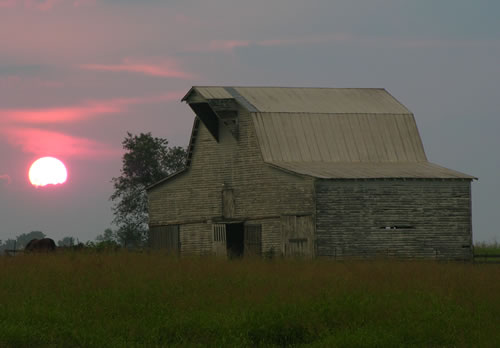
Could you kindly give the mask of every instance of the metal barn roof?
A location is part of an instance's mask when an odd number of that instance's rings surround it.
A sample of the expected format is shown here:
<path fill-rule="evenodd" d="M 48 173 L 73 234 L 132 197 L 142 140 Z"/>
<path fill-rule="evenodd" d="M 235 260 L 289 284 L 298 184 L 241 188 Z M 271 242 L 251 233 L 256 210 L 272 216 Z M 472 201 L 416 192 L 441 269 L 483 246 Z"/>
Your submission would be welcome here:
<path fill-rule="evenodd" d="M 270 164 L 292 172 L 324 179 L 355 179 L 400 178 L 439 179 L 476 179 L 472 176 L 454 171 L 429 162 L 384 163 L 366 162 L 368 163 L 351 163 L 297 162 L 288 162 L 274 161 Z"/>
<path fill-rule="evenodd" d="M 424 149 L 418 133 L 417 127 L 411 114 L 348 114 L 262 113 L 254 113 L 253 118 L 263 157 L 266 162 L 283 161 L 291 161 L 352 162 L 407 162 L 426 161 Z"/>
<path fill-rule="evenodd" d="M 354 88 L 299 88 L 277 87 L 224 87 L 196 86 L 191 88 L 182 101 L 200 102 L 199 96 L 206 101 L 217 100 L 234 100 L 251 113 L 258 141 L 264 161 L 281 169 L 320 178 L 338 179 L 358 178 L 362 179 L 377 178 L 407 178 L 474 179 L 474 177 L 433 164 L 427 161 L 422 142 L 412 113 L 384 89 Z"/>
<path fill-rule="evenodd" d="M 233 99 L 240 96 L 256 109 L 248 111 L 269 112 L 275 112 L 326 113 L 330 114 L 337 113 L 400 114 L 410 114 L 411 112 L 384 89 L 364 88 L 304 88 L 282 87 L 200 87 L 194 86 L 183 99 L 184 101 L 194 89 L 205 99 Z"/>

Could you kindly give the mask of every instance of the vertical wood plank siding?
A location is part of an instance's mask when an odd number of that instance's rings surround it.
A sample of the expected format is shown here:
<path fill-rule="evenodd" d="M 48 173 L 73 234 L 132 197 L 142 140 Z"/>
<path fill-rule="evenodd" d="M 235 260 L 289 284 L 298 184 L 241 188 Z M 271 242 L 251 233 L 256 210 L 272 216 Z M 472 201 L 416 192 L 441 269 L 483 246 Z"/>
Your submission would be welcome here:
<path fill-rule="evenodd" d="M 218 144 L 201 122 L 193 152 L 191 167 L 185 172 L 149 191 L 149 207 L 150 227 L 186 221 L 208 221 L 214 218 L 223 216 L 222 194 L 224 189 L 231 189 L 234 203 L 232 218 L 246 220 L 254 217 L 277 216 L 299 212 L 314 213 L 313 196 L 314 187 L 312 178 L 290 174 L 264 164 L 250 114 L 242 108 L 238 111 L 239 123 L 239 137 L 237 141 L 226 126 L 220 123 Z M 180 232 L 182 253 L 203 253 L 211 250 L 211 225 L 206 223 L 181 225 Z M 263 219 L 262 224 L 262 253 L 272 248 L 276 252 L 281 252 L 279 222 Z"/>
<path fill-rule="evenodd" d="M 348 257 L 373 257 L 379 256 L 470 260 L 472 256 L 471 240 L 470 191 L 470 181 L 452 180 L 437 181 L 425 180 L 408 180 L 352 181 L 318 180 L 316 184 L 317 205 L 316 220 L 317 255 L 341 258 Z"/>
<path fill-rule="evenodd" d="M 171 252 L 177 252 L 180 250 L 179 225 L 170 225 L 166 226 L 158 226 L 150 228 L 150 246 L 155 249 L 165 249 Z"/>
<path fill-rule="evenodd" d="M 255 220 L 250 220 L 245 223 L 248 224 L 260 224 L 262 229 L 262 253 L 272 255 L 280 255 L 282 251 L 281 248 L 281 227 L 280 218 L 275 219 Z"/>
<path fill-rule="evenodd" d="M 287 256 L 299 256 L 310 257 L 314 256 L 314 218 L 309 214 L 308 216 L 281 216 L 281 237 L 283 254 Z"/>
<path fill-rule="evenodd" d="M 244 230 L 244 255 L 247 256 L 257 255 L 261 255 L 262 251 L 262 225 L 245 225 Z"/>
<path fill-rule="evenodd" d="M 220 256 L 227 256 L 227 233 L 225 224 L 212 224 L 212 251 L 215 255 Z"/>

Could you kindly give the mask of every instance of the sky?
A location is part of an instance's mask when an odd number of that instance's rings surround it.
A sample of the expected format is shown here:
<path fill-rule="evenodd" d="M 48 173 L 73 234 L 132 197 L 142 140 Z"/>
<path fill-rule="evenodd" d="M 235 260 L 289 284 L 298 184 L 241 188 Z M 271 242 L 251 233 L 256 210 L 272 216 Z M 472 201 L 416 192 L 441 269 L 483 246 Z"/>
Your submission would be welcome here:
<path fill-rule="evenodd" d="M 473 235 L 475 242 L 500 242 L 500 229 L 496 223 L 500 214 L 500 20 L 500 2 L 495 0 L 244 0 L 0 0 L 0 241 L 38 229 L 56 241 L 70 235 L 82 241 L 92 240 L 112 225 L 111 179 L 120 175 L 122 150 L 121 143 L 127 133 L 152 132 L 153 136 L 167 138 L 171 146 L 187 146 L 194 115 L 180 100 L 192 85 L 215 85 L 385 88 L 414 113 L 428 159 L 432 162 L 479 177 L 472 185 Z M 32 161 L 43 156 L 56 156 L 69 168 L 66 184 L 36 189 L 28 182 L 28 170 Z"/>

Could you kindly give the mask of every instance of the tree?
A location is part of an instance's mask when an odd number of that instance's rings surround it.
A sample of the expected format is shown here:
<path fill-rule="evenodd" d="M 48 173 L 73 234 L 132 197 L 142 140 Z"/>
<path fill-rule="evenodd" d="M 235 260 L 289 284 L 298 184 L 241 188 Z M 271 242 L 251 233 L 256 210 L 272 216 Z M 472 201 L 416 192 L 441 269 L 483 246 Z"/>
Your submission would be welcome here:
<path fill-rule="evenodd" d="M 127 132 L 127 135 L 122 143 L 125 153 L 122 158 L 121 176 L 112 178 L 114 192 L 110 198 L 115 203 L 113 207 L 114 218 L 113 222 L 119 227 L 116 233 L 120 242 L 126 246 L 140 246 L 146 244 L 148 233 L 148 212 L 146 187 L 166 177 L 171 174 L 185 167 L 186 151 L 183 147 L 169 147 L 167 139 L 153 137 L 149 132 L 136 135 Z"/>
<path fill-rule="evenodd" d="M 39 231 L 32 231 L 28 233 L 24 233 L 16 237 L 16 239 L 17 243 L 16 248 L 21 249 L 25 247 L 28 243 L 30 241 L 33 239 L 42 239 L 46 237 L 46 236 L 43 232 Z"/>
<path fill-rule="evenodd" d="M 101 242 L 112 242 L 116 241 L 117 237 L 116 233 L 112 231 L 112 229 L 109 228 L 105 229 L 103 234 L 96 237 L 96 241 Z"/>
<path fill-rule="evenodd" d="M 75 238 L 73 237 L 64 237 L 63 239 L 58 241 L 57 244 L 60 247 L 70 247 L 75 245 Z"/>
<path fill-rule="evenodd" d="M 5 250 L 11 250 L 15 249 L 18 250 L 17 241 L 13 239 L 7 239 L 4 243 L 0 245 L 0 254 L 3 254 Z"/>

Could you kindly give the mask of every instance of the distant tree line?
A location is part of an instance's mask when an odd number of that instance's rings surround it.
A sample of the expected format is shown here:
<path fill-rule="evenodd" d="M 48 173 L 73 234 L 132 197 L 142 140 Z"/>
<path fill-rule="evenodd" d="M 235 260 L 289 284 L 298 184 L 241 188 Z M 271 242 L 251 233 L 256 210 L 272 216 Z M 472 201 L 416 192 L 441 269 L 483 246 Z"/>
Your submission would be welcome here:
<path fill-rule="evenodd" d="M 8 239 L 4 241 L 0 240 L 0 254 L 3 254 L 5 250 L 19 250 L 24 249 L 27 243 L 33 239 L 40 239 L 45 238 L 45 234 L 40 231 L 30 231 L 32 232 L 22 234 L 18 236 L 14 239 Z"/>
<path fill-rule="evenodd" d="M 67 236 L 57 241 L 57 246 L 60 248 L 73 248 L 77 247 L 84 248 L 109 249 L 117 249 L 125 244 L 114 231 L 108 228 L 102 234 L 98 235 L 94 241 L 87 241 L 86 243 L 82 243 L 76 238 L 71 236 Z M 4 241 L 0 239 L 0 255 L 5 253 L 5 250 L 23 250 L 30 241 L 34 239 L 42 239 L 46 237 L 46 234 L 40 231 L 30 231 L 32 232 L 22 234 L 13 239 L 11 238 Z"/>

